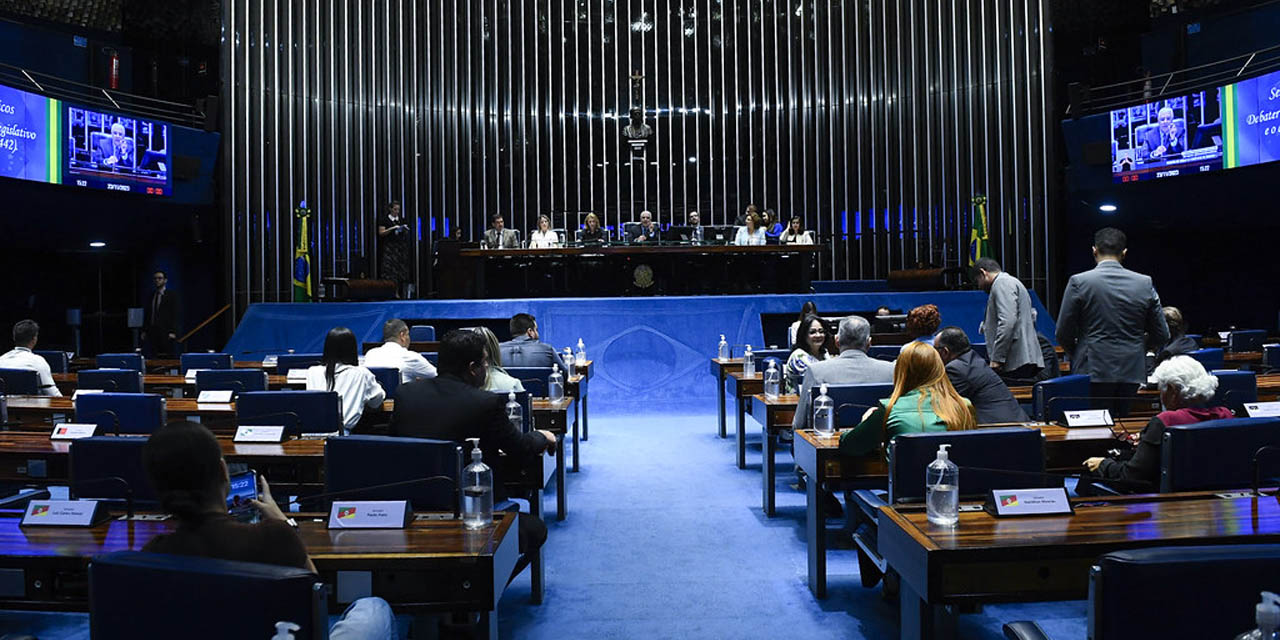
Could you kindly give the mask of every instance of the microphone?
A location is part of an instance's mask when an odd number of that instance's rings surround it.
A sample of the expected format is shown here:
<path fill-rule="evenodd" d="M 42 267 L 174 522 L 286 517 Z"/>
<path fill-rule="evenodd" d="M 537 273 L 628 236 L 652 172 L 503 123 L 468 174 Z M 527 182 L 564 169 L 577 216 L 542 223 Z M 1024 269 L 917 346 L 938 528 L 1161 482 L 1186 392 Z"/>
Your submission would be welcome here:
<path fill-rule="evenodd" d="M 1256 450 L 1251 460 L 1253 481 L 1252 484 L 1252 492 L 1255 497 L 1259 497 L 1260 475 L 1260 469 L 1259 460 L 1262 454 L 1270 452 L 1280 451 L 1280 446 L 1272 445 L 1266 445 Z"/>
<path fill-rule="evenodd" d="M 90 484 L 88 485 L 99 484 L 107 481 L 111 481 L 124 487 L 125 492 L 126 508 L 126 519 L 132 520 L 135 514 L 134 505 L 134 493 L 131 483 L 123 477 L 117 476 L 103 476 L 105 477 L 92 478 L 85 480 L 77 481 L 75 485 Z"/>
<path fill-rule="evenodd" d="M 453 484 L 455 496 L 454 505 L 454 519 L 461 519 L 460 495 L 461 491 L 460 479 L 444 475 L 438 475 L 408 480 L 381 484 L 304 496 L 297 496 L 285 503 L 285 507 L 301 503 L 306 500 L 325 499 L 359 494 L 375 490 L 423 484 L 439 481 L 449 482 Z"/>
<path fill-rule="evenodd" d="M 113 426 L 115 436 L 120 436 L 120 422 L 118 414 L 115 411 L 107 409 L 103 409 L 87 418 L 97 423 L 97 418 L 108 414 L 113 420 Z"/>

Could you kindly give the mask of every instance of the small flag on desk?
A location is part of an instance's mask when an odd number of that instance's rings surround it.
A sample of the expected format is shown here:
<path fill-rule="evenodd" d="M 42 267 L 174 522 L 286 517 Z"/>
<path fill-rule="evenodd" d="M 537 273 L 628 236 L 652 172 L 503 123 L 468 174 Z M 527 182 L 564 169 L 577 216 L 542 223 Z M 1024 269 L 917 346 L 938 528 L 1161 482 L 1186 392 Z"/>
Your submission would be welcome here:
<path fill-rule="evenodd" d="M 357 512 L 357 507 L 346 507 L 344 508 L 339 508 L 338 513 L 338 519 L 345 519 L 354 518 Z"/>
<path fill-rule="evenodd" d="M 985 196 L 979 195 L 973 198 L 973 215 L 969 253 L 969 266 L 973 267 L 979 259 L 991 256 L 991 251 L 988 234 L 987 219 L 985 208 L 986 202 Z"/>
<path fill-rule="evenodd" d="M 295 216 L 298 221 L 298 240 L 295 251 L 294 274 L 294 302 L 307 302 L 312 300 L 312 291 L 307 222 L 311 211 L 306 208 L 306 201 L 302 201 L 295 211 Z"/>
<path fill-rule="evenodd" d="M 1001 496 L 1001 507 L 1018 506 L 1018 500 L 1016 494 L 1010 494 Z"/>
<path fill-rule="evenodd" d="M 45 516 L 51 508 L 47 505 L 34 506 L 31 512 L 30 517 L 34 517 Z"/>

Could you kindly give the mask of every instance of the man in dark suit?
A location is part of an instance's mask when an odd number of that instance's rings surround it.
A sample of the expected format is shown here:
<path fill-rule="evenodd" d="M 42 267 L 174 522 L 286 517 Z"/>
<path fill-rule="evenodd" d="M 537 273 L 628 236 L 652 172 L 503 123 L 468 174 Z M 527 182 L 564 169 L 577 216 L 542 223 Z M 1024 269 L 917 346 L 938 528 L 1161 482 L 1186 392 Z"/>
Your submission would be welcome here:
<path fill-rule="evenodd" d="M 979 425 L 1008 422 L 1025 422 L 1028 418 L 1005 383 L 981 356 L 972 351 L 968 335 L 960 327 L 951 326 L 943 328 L 935 337 L 934 345 L 946 366 L 947 376 L 958 393 L 971 401 L 976 410 Z"/>
<path fill-rule="evenodd" d="M 390 432 L 393 436 L 427 438 L 463 442 L 470 438 L 478 438 L 485 462 L 494 470 L 494 498 L 504 498 L 497 453 L 502 450 L 510 460 L 519 460 L 555 451 L 556 437 L 548 431 L 521 432 L 507 420 L 505 412 L 506 396 L 482 390 L 490 364 L 484 355 L 485 339 L 477 332 L 452 330 L 444 336 L 439 347 L 438 377 L 402 384 L 397 391 Z M 546 525 L 531 514 L 521 513 L 518 520 L 519 542 L 521 557 L 512 574 L 513 578 L 530 562 L 531 556 L 546 540 Z"/>
<path fill-rule="evenodd" d="M 1127 252 L 1125 234 L 1118 229 L 1104 228 L 1095 233 L 1093 249 L 1096 265 L 1092 270 L 1074 275 L 1070 278 L 1064 293 L 1057 325 L 1057 341 L 1070 355 L 1074 373 L 1091 375 L 1092 396 L 1100 398 L 1132 397 L 1146 377 L 1145 352 L 1163 347 L 1169 341 L 1169 332 L 1158 295 L 1150 277 L 1127 270 L 1120 264 Z M 1099 403 L 1112 408 L 1115 415 L 1124 416 L 1129 402 L 1117 401 Z"/>
<path fill-rule="evenodd" d="M 177 293 L 167 289 L 167 273 L 158 269 L 153 275 L 155 289 L 144 309 L 144 318 L 142 338 L 148 349 L 151 356 L 170 355 L 177 353 L 176 344 L 178 325 L 178 315 L 179 303 Z"/>
<path fill-rule="evenodd" d="M 568 368 L 560 355 L 551 345 L 541 342 L 536 319 L 530 314 L 520 313 L 512 317 L 508 325 L 512 339 L 499 345 L 503 367 L 550 367 L 557 364 L 562 375 L 568 376 Z"/>

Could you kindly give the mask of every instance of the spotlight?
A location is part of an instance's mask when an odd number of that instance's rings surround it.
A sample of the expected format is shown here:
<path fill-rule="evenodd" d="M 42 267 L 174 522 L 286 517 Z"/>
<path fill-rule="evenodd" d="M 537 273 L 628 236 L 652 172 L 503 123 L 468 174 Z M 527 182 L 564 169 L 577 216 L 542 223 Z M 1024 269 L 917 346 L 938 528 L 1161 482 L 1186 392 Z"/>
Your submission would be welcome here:
<path fill-rule="evenodd" d="M 1113 204 L 1104 204 L 1099 206 L 1099 211 L 1106 213 L 1112 213 L 1117 211 L 1117 206 Z"/>
<path fill-rule="evenodd" d="M 106 246 L 106 243 L 102 241 L 94 241 L 89 243 L 90 248 L 102 248 Z"/>

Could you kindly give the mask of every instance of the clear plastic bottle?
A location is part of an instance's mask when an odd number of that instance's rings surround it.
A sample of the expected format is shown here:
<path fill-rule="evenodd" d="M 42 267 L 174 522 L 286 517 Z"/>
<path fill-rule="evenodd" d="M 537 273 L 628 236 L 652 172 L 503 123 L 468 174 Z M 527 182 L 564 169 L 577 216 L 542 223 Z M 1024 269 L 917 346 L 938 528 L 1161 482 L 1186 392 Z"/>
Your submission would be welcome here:
<path fill-rule="evenodd" d="M 779 373 L 776 368 L 774 360 L 769 360 L 768 365 L 763 377 L 763 389 L 765 397 L 771 400 L 775 400 L 779 397 L 780 383 Z"/>
<path fill-rule="evenodd" d="M 1276 640 L 1280 638 L 1280 597 L 1270 592 L 1261 592 L 1261 601 L 1255 608 L 1255 614 L 1256 628 L 1235 636 L 1235 640 Z"/>
<path fill-rule="evenodd" d="M 550 399 L 554 401 L 559 400 L 564 398 L 564 377 L 559 370 L 558 364 L 553 364 L 553 370 L 548 379 L 548 394 Z"/>
<path fill-rule="evenodd" d="M 507 419 L 517 432 L 523 432 L 524 428 L 523 423 L 523 411 L 522 407 L 517 400 L 515 392 L 509 392 L 508 396 L 508 400 L 505 407 Z"/>
<path fill-rule="evenodd" d="M 575 375 L 575 361 L 573 357 L 572 347 L 565 347 L 562 352 L 562 358 L 566 364 L 567 371 L 566 373 L 567 377 L 571 377 Z"/>
<path fill-rule="evenodd" d="M 750 344 L 745 345 L 743 368 L 744 377 L 754 376 L 755 372 L 755 364 L 754 355 Z"/>
<path fill-rule="evenodd" d="M 483 463 L 478 438 L 471 438 L 472 447 L 472 462 L 464 469 L 462 482 L 463 502 L 463 526 L 468 529 L 477 529 L 485 527 L 492 522 L 493 502 L 493 479 L 491 469 Z"/>
<path fill-rule="evenodd" d="M 577 348 L 575 356 L 575 364 L 579 367 L 584 366 L 588 362 L 583 339 L 581 337 L 577 343 Z"/>
<path fill-rule="evenodd" d="M 926 468 L 926 485 L 927 519 L 934 524 L 944 526 L 954 526 L 958 520 L 958 466 L 950 461 L 948 452 L 949 444 L 939 445 L 936 459 Z"/>
<path fill-rule="evenodd" d="M 818 397 L 814 400 L 813 413 L 813 427 L 819 435 L 829 436 L 835 433 L 834 422 L 834 403 L 831 397 L 828 396 L 828 386 L 824 382 L 820 387 L 820 392 Z"/>
<path fill-rule="evenodd" d="M 730 358 L 730 347 L 726 340 L 725 334 L 721 334 L 718 346 L 718 359 L 721 361 L 728 361 Z"/>

